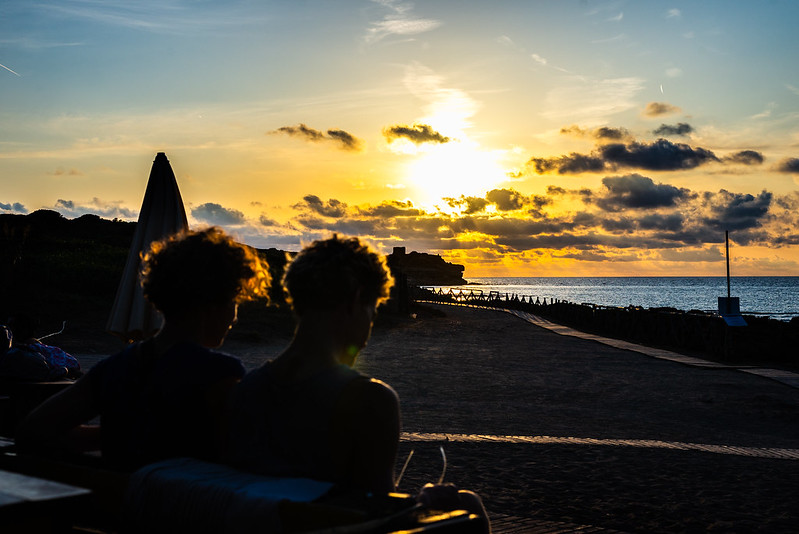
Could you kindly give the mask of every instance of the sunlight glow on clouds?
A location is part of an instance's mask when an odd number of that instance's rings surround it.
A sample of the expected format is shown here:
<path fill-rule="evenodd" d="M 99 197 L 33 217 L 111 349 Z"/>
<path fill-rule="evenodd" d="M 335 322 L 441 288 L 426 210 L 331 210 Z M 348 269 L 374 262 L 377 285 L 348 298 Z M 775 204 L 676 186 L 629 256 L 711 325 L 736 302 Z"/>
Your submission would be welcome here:
<path fill-rule="evenodd" d="M 505 179 L 505 172 L 497 163 L 497 154 L 480 150 L 476 144 L 462 141 L 431 147 L 409 164 L 406 172 L 415 189 L 421 193 L 423 202 L 428 204 L 453 194 L 477 194 Z"/>
<path fill-rule="evenodd" d="M 724 228 L 742 250 L 736 271 L 742 274 L 799 274 L 799 84 L 795 64 L 799 2 L 735 3 L 720 9 L 719 3 L 665 4 L 654 2 L 413 2 L 403 0 L 274 2 L 123 1 L 67 0 L 45 3 L 5 0 L 1 19 L 0 91 L 5 105 L 0 112 L 0 212 L 19 214 L 46 208 L 74 217 L 89 213 L 135 220 L 154 153 L 166 151 L 175 171 L 192 225 L 221 224 L 251 245 L 292 249 L 332 231 L 364 235 L 386 251 L 397 244 L 465 263 L 468 275 L 717 274 Z"/>

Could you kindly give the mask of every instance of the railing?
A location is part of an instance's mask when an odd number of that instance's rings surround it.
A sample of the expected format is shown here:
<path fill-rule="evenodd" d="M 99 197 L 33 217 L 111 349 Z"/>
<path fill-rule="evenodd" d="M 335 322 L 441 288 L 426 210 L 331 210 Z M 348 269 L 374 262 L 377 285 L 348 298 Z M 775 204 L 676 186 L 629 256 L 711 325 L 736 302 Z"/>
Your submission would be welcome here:
<path fill-rule="evenodd" d="M 569 303 L 568 301 L 544 297 L 535 297 L 516 294 L 491 290 L 486 294 L 482 289 L 440 288 L 415 287 L 413 294 L 413 299 L 419 301 L 428 301 L 480 304 L 493 307 L 507 307 L 511 305 L 526 304 L 536 306 L 545 306 L 560 303 Z M 600 305 L 589 303 L 582 303 L 581 306 L 587 306 L 597 309 L 616 309 L 617 307 Z"/>

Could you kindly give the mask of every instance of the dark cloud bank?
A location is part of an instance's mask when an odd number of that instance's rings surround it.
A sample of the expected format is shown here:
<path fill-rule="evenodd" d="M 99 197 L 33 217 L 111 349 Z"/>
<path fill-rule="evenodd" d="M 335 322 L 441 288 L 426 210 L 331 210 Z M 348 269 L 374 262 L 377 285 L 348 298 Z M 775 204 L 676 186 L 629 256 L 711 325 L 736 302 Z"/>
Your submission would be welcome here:
<path fill-rule="evenodd" d="M 651 171 L 670 171 L 687 170 L 711 163 L 728 164 L 759 165 L 764 161 L 762 154 L 751 150 L 746 150 L 721 158 L 708 149 L 677 143 L 662 138 L 652 142 L 611 143 L 599 146 L 589 154 L 572 153 L 568 155 L 549 158 L 532 157 L 528 162 L 528 167 L 538 174 L 556 173 L 563 174 L 597 173 L 627 168 Z"/>
<path fill-rule="evenodd" d="M 293 207 L 300 212 L 292 222 L 295 228 L 318 235 L 330 232 L 352 233 L 366 236 L 388 247 L 403 244 L 426 250 L 481 249 L 486 261 L 497 260 L 504 254 L 544 253 L 567 254 L 587 260 L 594 259 L 631 261 L 636 253 L 658 253 L 664 259 L 688 261 L 722 261 L 723 255 L 703 247 L 723 243 L 725 230 L 731 230 L 734 243 L 777 247 L 799 240 L 795 211 L 799 204 L 799 194 L 778 197 L 767 191 L 754 195 L 721 190 L 717 192 L 695 191 L 658 182 L 639 174 L 604 177 L 601 188 L 572 190 L 552 185 L 546 195 L 524 195 L 512 189 L 494 189 L 481 196 L 464 196 L 445 199 L 445 207 L 458 209 L 455 216 L 446 211 L 424 211 L 408 201 L 387 201 L 375 206 L 350 207 L 336 198 L 324 201 L 311 194 Z M 579 207 L 564 212 L 562 206 L 567 202 Z"/>

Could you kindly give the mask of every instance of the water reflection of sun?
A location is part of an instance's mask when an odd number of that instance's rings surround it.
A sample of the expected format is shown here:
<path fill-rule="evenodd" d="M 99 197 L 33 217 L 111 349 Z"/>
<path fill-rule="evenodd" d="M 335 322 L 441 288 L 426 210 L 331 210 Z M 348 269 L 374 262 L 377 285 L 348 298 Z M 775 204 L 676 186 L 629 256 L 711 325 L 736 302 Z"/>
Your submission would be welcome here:
<path fill-rule="evenodd" d="M 406 170 L 407 179 L 410 186 L 417 194 L 417 201 L 423 204 L 434 203 L 445 197 L 476 196 L 483 196 L 500 182 L 506 179 L 506 174 L 499 163 L 499 155 L 493 152 L 480 150 L 476 144 L 456 141 L 433 146 L 428 146 L 417 152 L 415 160 L 409 164 Z"/>

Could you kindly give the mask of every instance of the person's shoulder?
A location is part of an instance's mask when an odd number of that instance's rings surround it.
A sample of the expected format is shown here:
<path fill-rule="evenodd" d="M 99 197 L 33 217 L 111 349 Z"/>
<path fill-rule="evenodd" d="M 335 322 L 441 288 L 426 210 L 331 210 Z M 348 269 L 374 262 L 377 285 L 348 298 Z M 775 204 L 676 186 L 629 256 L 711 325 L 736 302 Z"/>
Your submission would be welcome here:
<path fill-rule="evenodd" d="M 246 371 L 241 361 L 236 357 L 224 352 L 209 349 L 205 349 L 207 361 L 210 365 L 210 367 L 217 370 L 224 375 L 232 375 L 241 378 L 244 376 Z M 226 378 L 223 376 L 219 378 Z"/>
<path fill-rule="evenodd" d="M 94 374 L 104 372 L 109 367 L 117 366 L 125 364 L 129 364 L 132 360 L 135 351 L 138 350 L 140 343 L 133 343 L 126 346 L 121 350 L 97 362 L 89 371 L 89 373 Z"/>
<path fill-rule="evenodd" d="M 175 346 L 169 351 L 171 356 L 195 367 L 199 366 L 211 370 L 216 370 L 223 373 L 233 373 L 240 377 L 244 375 L 244 366 L 238 358 L 225 352 L 207 348 L 193 343 L 183 343 Z"/>
<path fill-rule="evenodd" d="M 377 379 L 361 375 L 357 378 L 351 381 L 344 389 L 342 393 L 343 400 L 369 406 L 395 407 L 399 405 L 399 397 L 393 388 L 384 382 Z"/>

